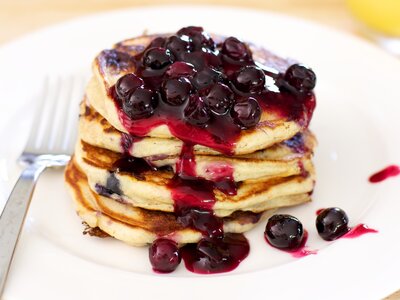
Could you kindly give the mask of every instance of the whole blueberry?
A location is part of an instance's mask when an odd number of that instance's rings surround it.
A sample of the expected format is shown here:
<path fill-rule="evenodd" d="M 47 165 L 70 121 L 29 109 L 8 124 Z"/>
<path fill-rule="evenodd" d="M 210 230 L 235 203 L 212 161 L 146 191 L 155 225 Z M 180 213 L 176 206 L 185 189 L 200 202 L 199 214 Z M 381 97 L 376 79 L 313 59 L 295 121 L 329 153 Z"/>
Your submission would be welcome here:
<path fill-rule="evenodd" d="M 185 27 L 179 30 L 176 34 L 181 37 L 187 36 L 186 37 L 190 38 L 191 42 L 193 46 L 194 50 L 200 50 L 202 47 L 214 50 L 215 48 L 215 44 L 211 37 L 205 32 L 204 31 L 202 27 L 192 26 L 188 26 L 190 27 Z"/>
<path fill-rule="evenodd" d="M 174 106 L 183 104 L 188 98 L 192 87 L 191 83 L 186 77 L 176 78 L 168 79 L 162 83 L 162 90 L 163 100 L 167 103 Z"/>
<path fill-rule="evenodd" d="M 216 264 L 222 264 L 227 261 L 231 259 L 231 254 L 229 250 L 229 246 L 224 243 L 222 239 L 203 239 L 199 241 L 197 247 L 197 251 L 202 255 L 204 260 L 207 260 L 207 263 L 211 265 Z"/>
<path fill-rule="evenodd" d="M 234 86 L 239 90 L 246 93 L 255 93 L 259 92 L 263 90 L 265 85 L 265 75 L 263 71 L 259 67 L 253 66 L 245 66 L 238 71 L 233 79 Z"/>
<path fill-rule="evenodd" d="M 170 51 L 170 50 L 163 48 L 157 47 L 148 49 L 144 54 L 143 57 L 143 65 L 148 68 L 155 70 L 159 70 L 164 68 L 173 63 L 173 57 Z"/>
<path fill-rule="evenodd" d="M 154 92 L 148 89 L 140 87 L 133 91 L 130 96 L 122 101 L 122 109 L 131 119 L 136 120 L 141 119 L 148 118 L 153 114 L 158 102 L 158 98 Z"/>
<path fill-rule="evenodd" d="M 248 99 L 240 102 L 235 103 L 231 110 L 231 115 L 235 123 L 244 129 L 248 129 L 256 126 L 261 118 L 261 109 L 258 102 L 255 98 L 249 97 Z"/>
<path fill-rule="evenodd" d="M 226 85 L 222 83 L 217 83 L 212 86 L 210 90 L 204 98 L 203 97 L 204 101 L 213 113 L 218 115 L 222 115 L 228 112 L 233 102 L 234 94 L 230 88 Z"/>
<path fill-rule="evenodd" d="M 298 219 L 290 215 L 282 214 L 277 214 L 279 215 L 274 215 L 268 220 L 265 231 L 264 235 L 268 242 L 273 246 L 280 249 L 289 250 L 294 250 L 300 247 L 302 242 L 304 233 L 302 224 Z"/>
<path fill-rule="evenodd" d="M 181 61 L 178 61 L 173 63 L 173 64 L 169 66 L 166 72 L 167 76 L 171 78 L 188 77 L 189 77 L 193 76 L 196 72 L 193 65 L 189 63 Z"/>
<path fill-rule="evenodd" d="M 221 218 L 216 217 L 212 211 L 208 211 L 195 208 L 190 208 L 184 210 L 177 218 L 178 222 L 185 227 L 192 227 L 201 232 L 205 235 L 211 238 L 219 238 L 223 236 L 223 224 Z"/>
<path fill-rule="evenodd" d="M 204 68 L 204 69 L 196 73 L 196 74 L 193 78 L 193 85 L 199 90 L 207 88 L 219 81 L 223 81 L 224 79 L 224 75 L 220 72 L 212 68 Z"/>
<path fill-rule="evenodd" d="M 204 103 L 197 95 L 192 95 L 189 102 L 184 111 L 185 120 L 189 123 L 196 126 L 201 127 L 205 127 L 208 123 L 211 118 L 211 113 L 207 106 Z"/>
<path fill-rule="evenodd" d="M 172 52 L 175 57 L 181 57 L 182 54 L 191 51 L 191 45 L 189 41 L 181 38 L 182 37 L 176 36 L 171 36 L 166 40 L 165 47 Z"/>
<path fill-rule="evenodd" d="M 157 38 L 153 39 L 147 47 L 147 49 L 153 48 L 155 47 L 159 48 L 160 47 L 164 47 L 166 40 L 164 37 L 155 37 Z"/>
<path fill-rule="evenodd" d="M 194 67 L 197 71 L 202 70 L 205 66 L 206 68 L 206 62 L 204 58 L 204 53 L 200 51 L 194 51 L 196 52 L 183 53 L 182 57 L 182 61 L 183 61 L 190 64 L 194 66 Z"/>
<path fill-rule="evenodd" d="M 134 74 L 130 73 L 129 73 L 119 78 L 115 85 L 115 89 L 117 94 L 120 99 L 124 99 L 128 97 L 131 93 L 139 87 L 143 86 L 144 83 L 142 79 Z"/>
<path fill-rule="evenodd" d="M 236 38 L 234 37 L 228 37 L 224 42 L 222 46 L 221 52 L 226 55 L 235 60 L 244 60 L 250 57 L 250 52 L 245 44 Z"/>
<path fill-rule="evenodd" d="M 348 224 L 349 220 L 347 215 L 342 209 L 335 207 L 327 208 L 321 211 L 318 215 L 316 219 L 316 226 L 318 233 L 324 240 L 331 241 L 336 239 L 346 234 L 349 230 Z"/>
<path fill-rule="evenodd" d="M 149 249 L 149 259 L 154 271 L 162 273 L 169 273 L 173 271 L 177 268 L 181 261 L 181 257 L 178 246 L 174 241 L 163 238 L 155 240 Z"/>
<path fill-rule="evenodd" d="M 284 76 L 284 80 L 291 86 L 300 92 L 307 92 L 313 90 L 316 84 L 316 76 L 312 69 L 300 64 L 294 64 L 287 69 Z"/>

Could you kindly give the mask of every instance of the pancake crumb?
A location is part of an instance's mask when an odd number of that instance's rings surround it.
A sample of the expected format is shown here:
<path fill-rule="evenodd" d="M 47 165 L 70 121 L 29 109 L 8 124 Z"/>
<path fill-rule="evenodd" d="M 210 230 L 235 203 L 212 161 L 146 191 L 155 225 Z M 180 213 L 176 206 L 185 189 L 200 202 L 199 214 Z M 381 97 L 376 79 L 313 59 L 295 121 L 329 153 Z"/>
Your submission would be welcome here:
<path fill-rule="evenodd" d="M 85 228 L 84 227 L 83 233 L 84 235 L 88 234 L 91 236 L 95 236 L 100 238 L 104 238 L 109 237 L 111 236 L 105 232 L 98 227 L 94 227 L 94 228 L 89 226 L 86 222 L 82 222 Z"/>

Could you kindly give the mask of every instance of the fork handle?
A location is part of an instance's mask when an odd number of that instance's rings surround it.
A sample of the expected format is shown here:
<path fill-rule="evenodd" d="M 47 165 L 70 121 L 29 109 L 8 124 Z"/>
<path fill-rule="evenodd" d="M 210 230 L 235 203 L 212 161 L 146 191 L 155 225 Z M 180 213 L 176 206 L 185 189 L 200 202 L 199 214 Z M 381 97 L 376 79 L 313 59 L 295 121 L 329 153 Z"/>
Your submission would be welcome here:
<path fill-rule="evenodd" d="M 36 164 L 32 164 L 25 169 L 20 176 L 10 195 L 2 213 L 0 217 L 0 295 L 0 299 L 3 292 L 8 273 L 18 240 L 24 221 L 34 190 L 36 182 L 39 176 L 47 166 Z"/>

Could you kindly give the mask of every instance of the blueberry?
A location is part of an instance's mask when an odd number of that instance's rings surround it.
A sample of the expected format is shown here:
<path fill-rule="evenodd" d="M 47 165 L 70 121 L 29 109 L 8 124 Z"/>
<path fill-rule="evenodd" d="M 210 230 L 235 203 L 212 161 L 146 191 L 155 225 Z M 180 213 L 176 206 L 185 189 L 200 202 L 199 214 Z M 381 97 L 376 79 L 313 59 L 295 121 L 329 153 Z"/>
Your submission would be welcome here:
<path fill-rule="evenodd" d="M 191 90 L 192 86 L 190 82 L 187 78 L 181 77 L 182 78 L 168 79 L 162 83 L 162 88 L 163 100 L 167 103 L 174 106 L 183 104 L 187 100 Z"/>
<path fill-rule="evenodd" d="M 102 61 L 106 66 L 110 68 L 114 68 L 121 71 L 129 69 L 130 66 L 132 62 L 132 60 L 131 56 L 127 53 L 119 51 L 115 49 L 110 49 L 112 50 L 104 50 L 102 51 L 102 55 L 100 57 Z"/>
<path fill-rule="evenodd" d="M 264 234 L 265 237 L 270 244 L 275 247 L 280 249 L 289 250 L 294 250 L 300 247 L 303 239 L 303 227 L 301 222 L 296 218 L 290 215 L 281 214 L 277 215 L 274 215 L 268 220 Z"/>
<path fill-rule="evenodd" d="M 203 49 L 201 53 L 202 53 L 203 58 L 205 61 L 207 66 L 211 67 L 215 69 L 220 69 L 220 68 L 222 65 L 222 61 L 220 56 L 216 53 L 215 52 L 208 49 Z"/>
<path fill-rule="evenodd" d="M 172 36 L 167 39 L 167 40 L 165 44 L 165 47 L 170 50 L 173 55 L 178 58 L 179 57 L 184 53 L 192 51 L 191 50 L 191 45 L 187 39 L 185 40 L 178 36 Z"/>
<path fill-rule="evenodd" d="M 229 87 L 222 83 L 216 83 L 210 90 L 206 96 L 204 97 L 204 101 L 213 113 L 220 115 L 226 114 L 229 110 L 233 102 L 234 95 L 232 91 Z"/>
<path fill-rule="evenodd" d="M 138 87 L 134 92 L 133 91 L 127 99 L 123 99 L 122 104 L 122 109 L 131 119 L 136 120 L 150 117 L 154 112 L 155 108 L 157 105 L 157 98 L 154 92 L 148 89 L 142 87 Z"/>
<path fill-rule="evenodd" d="M 208 264 L 221 264 L 231 259 L 231 254 L 229 250 L 229 246 L 221 240 L 201 239 L 197 245 L 197 250 L 201 255 L 204 259 L 208 260 Z"/>
<path fill-rule="evenodd" d="M 196 72 L 193 65 L 189 63 L 181 61 L 177 61 L 170 65 L 166 72 L 167 76 L 171 78 L 188 77 L 193 76 Z"/>
<path fill-rule="evenodd" d="M 244 60 L 250 57 L 250 52 L 246 45 L 235 37 L 228 37 L 224 42 L 222 46 L 221 52 L 226 55 L 235 60 Z"/>
<path fill-rule="evenodd" d="M 309 68 L 303 65 L 298 64 L 294 64 L 287 69 L 284 76 L 284 80 L 291 86 L 300 92 L 308 92 L 315 88 L 316 82 L 316 76 L 314 72 Z"/>
<path fill-rule="evenodd" d="M 183 211 L 179 217 L 178 215 L 177 221 L 185 227 L 191 227 L 196 229 L 211 238 L 221 238 L 223 235 L 223 223 L 221 218 L 216 217 L 212 211 L 207 211 L 196 208 L 191 208 Z"/>
<path fill-rule="evenodd" d="M 177 245 L 174 241 L 163 238 L 155 240 L 149 249 L 149 259 L 154 271 L 162 273 L 169 273 L 173 271 L 177 268 L 181 261 L 181 257 L 179 249 Z"/>
<path fill-rule="evenodd" d="M 143 58 L 143 65 L 148 68 L 155 70 L 159 70 L 164 68 L 171 64 L 173 61 L 173 57 L 170 51 L 170 50 L 162 48 L 150 48 L 144 53 Z"/>
<path fill-rule="evenodd" d="M 211 118 L 209 109 L 207 107 L 201 100 L 198 96 L 193 95 L 190 98 L 189 104 L 187 106 L 184 111 L 185 120 L 189 123 L 193 125 L 201 127 L 205 127 L 210 119 Z"/>
<path fill-rule="evenodd" d="M 180 29 L 177 33 L 178 36 L 182 37 L 186 36 L 186 37 L 190 38 L 191 41 L 194 48 L 194 50 L 199 50 L 204 47 L 213 50 L 215 49 L 215 44 L 211 37 L 206 33 L 204 31 L 202 27 L 190 26 Z"/>
<path fill-rule="evenodd" d="M 158 38 L 153 39 L 149 45 L 148 45 L 147 49 L 153 48 L 155 47 L 159 48 L 160 47 L 164 47 L 166 40 L 165 38 L 161 37 L 156 37 Z"/>
<path fill-rule="evenodd" d="M 194 66 L 196 70 L 202 70 L 205 66 L 206 68 L 206 61 L 204 58 L 204 53 L 200 51 L 195 51 L 197 52 L 184 53 L 182 57 L 182 60 Z"/>
<path fill-rule="evenodd" d="M 261 91 L 264 89 L 265 81 L 265 75 L 263 71 L 259 67 L 253 66 L 245 66 L 238 71 L 233 79 L 233 83 L 236 88 L 240 91 L 247 93 L 256 93 Z"/>
<path fill-rule="evenodd" d="M 204 68 L 204 69 L 200 71 L 194 76 L 193 81 L 193 85 L 199 90 L 209 87 L 219 81 L 223 81 L 224 79 L 224 75 L 220 72 L 212 68 Z"/>
<path fill-rule="evenodd" d="M 135 90 L 139 87 L 143 86 L 144 83 L 142 79 L 135 75 L 135 74 L 130 73 L 123 76 L 117 81 L 115 85 L 115 89 L 117 94 L 120 99 L 125 99 Z"/>
<path fill-rule="evenodd" d="M 347 215 L 342 209 L 335 207 L 331 208 L 327 208 L 318 214 L 316 221 L 316 226 L 318 233 L 324 240 L 331 241 L 336 239 L 346 234 L 349 230 L 348 224 L 349 220 Z"/>
<path fill-rule="evenodd" d="M 246 101 L 236 102 L 231 110 L 231 115 L 235 123 L 244 129 L 248 129 L 256 126 L 261 118 L 261 109 L 259 105 L 257 100 L 251 97 L 249 97 Z"/>

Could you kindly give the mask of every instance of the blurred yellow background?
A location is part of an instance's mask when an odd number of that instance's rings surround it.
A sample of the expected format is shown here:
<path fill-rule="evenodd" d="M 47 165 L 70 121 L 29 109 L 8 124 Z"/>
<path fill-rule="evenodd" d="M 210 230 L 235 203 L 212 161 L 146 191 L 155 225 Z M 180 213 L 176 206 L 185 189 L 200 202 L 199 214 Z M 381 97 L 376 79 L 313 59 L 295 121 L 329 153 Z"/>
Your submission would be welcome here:
<path fill-rule="evenodd" d="M 0 0 L 0 39 L 0 43 L 6 42 L 16 37 L 41 27 L 90 13 L 138 6 L 178 4 L 194 4 L 227 5 L 273 11 L 312 20 L 351 32 L 356 32 L 357 26 L 346 6 L 345 0 L 232 0 L 154 0 L 150 1 L 146 0 Z"/>
<path fill-rule="evenodd" d="M 48 25 L 81 16 L 90 13 L 141 6 L 179 4 L 193 4 L 226 5 L 273 11 L 308 19 L 356 34 L 360 35 L 360 24 L 356 19 L 360 20 L 372 28 L 387 35 L 395 35 L 400 36 L 400 0 L 245 0 L 178 0 L 172 1 L 166 0 L 40 0 L 0 0 L 0 25 L 3 30 L 0 31 L 0 43 L 8 41 L 23 34 Z"/>
<path fill-rule="evenodd" d="M 347 0 L 349 7 L 357 18 L 358 18 L 368 26 L 373 29 L 387 35 L 392 36 L 396 36 L 400 37 L 400 0 Z"/>

